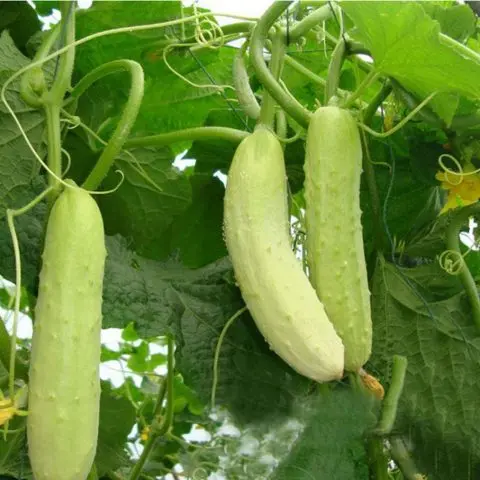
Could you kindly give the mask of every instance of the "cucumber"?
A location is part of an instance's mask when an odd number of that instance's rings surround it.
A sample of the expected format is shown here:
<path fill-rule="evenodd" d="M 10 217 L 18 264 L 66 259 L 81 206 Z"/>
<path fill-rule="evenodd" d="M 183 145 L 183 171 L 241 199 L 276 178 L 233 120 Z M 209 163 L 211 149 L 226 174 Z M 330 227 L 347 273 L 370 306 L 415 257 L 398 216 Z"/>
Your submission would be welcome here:
<path fill-rule="evenodd" d="M 258 328 L 274 352 L 299 373 L 318 382 L 324 382 L 339 378 L 343 375 L 344 353 L 342 342 L 329 320 L 323 307 L 302 268 L 291 249 L 288 218 L 286 174 L 282 148 L 276 137 L 265 128 L 261 127 L 242 141 L 237 149 L 229 171 L 224 204 L 224 231 L 227 248 L 233 265 L 234 273 L 244 300 Z"/>
<path fill-rule="evenodd" d="M 97 444 L 99 414 L 100 382 L 99 378 L 102 289 L 106 252 L 102 217 L 96 203 L 89 194 L 78 188 L 66 188 L 57 199 L 51 211 L 47 227 L 35 314 L 29 377 L 29 413 L 27 419 L 27 429 L 29 456 L 35 480 L 85 480 L 93 463 Z"/>
<path fill-rule="evenodd" d="M 362 149 L 358 127 L 349 112 L 334 106 L 321 107 L 313 114 L 308 129 L 306 145 L 305 176 L 306 223 L 307 233 L 307 261 L 309 266 L 311 281 L 345 347 L 345 370 L 357 372 L 371 356 L 372 330 L 370 300 L 362 234 L 360 202 L 360 181 L 362 169 Z"/>

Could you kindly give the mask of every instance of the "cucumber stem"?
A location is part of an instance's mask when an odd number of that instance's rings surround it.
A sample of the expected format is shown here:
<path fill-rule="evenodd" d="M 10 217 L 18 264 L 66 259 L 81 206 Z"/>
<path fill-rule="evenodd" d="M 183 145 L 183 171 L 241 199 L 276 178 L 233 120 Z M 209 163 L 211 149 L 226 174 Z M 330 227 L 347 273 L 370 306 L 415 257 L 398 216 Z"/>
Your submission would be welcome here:
<path fill-rule="evenodd" d="M 285 50 L 284 37 L 278 30 L 273 37 L 272 46 L 272 54 L 270 64 L 270 68 L 271 74 L 276 82 L 280 78 L 283 65 L 283 58 Z M 268 91 L 264 93 L 258 124 L 264 125 L 273 128 L 275 113 L 275 100 Z"/>
<path fill-rule="evenodd" d="M 328 68 L 326 83 L 325 88 L 325 96 L 324 103 L 328 104 L 331 99 L 336 95 L 339 84 L 342 66 L 345 59 L 346 50 L 345 45 L 345 41 L 342 37 L 338 42 L 333 51 L 330 62 Z"/>
<path fill-rule="evenodd" d="M 62 164 L 60 112 L 64 96 L 70 86 L 75 56 L 75 48 L 70 48 L 59 57 L 55 78 L 49 91 L 44 94 L 43 101 L 46 116 L 46 120 L 48 144 L 48 154 L 47 161 L 49 169 L 53 172 L 56 177 L 61 177 L 62 173 Z M 76 2 L 71 0 L 61 4 L 62 22 L 62 43 L 69 45 L 75 41 L 75 10 Z M 48 180 L 49 186 L 52 187 L 50 198 L 50 203 L 52 203 L 58 195 L 60 190 L 60 183 L 58 179 L 49 174 Z M 48 56 L 42 58 L 48 58 Z"/>
<path fill-rule="evenodd" d="M 131 78 L 131 85 L 128 98 L 120 119 L 115 130 L 99 158 L 95 166 L 83 183 L 82 187 L 88 190 L 95 190 L 105 178 L 129 135 L 138 115 L 143 97 L 144 91 L 144 75 L 142 66 L 138 63 L 131 60 L 121 59 L 104 64 L 84 76 L 77 84 L 72 92 L 71 99 L 75 100 L 85 92 L 93 83 L 106 76 L 120 71 L 124 71 L 128 72 Z"/>
<path fill-rule="evenodd" d="M 295 42 L 306 33 L 314 27 L 330 18 L 332 15 L 332 10 L 330 6 L 326 4 L 315 10 L 300 21 L 290 30 L 288 35 L 290 42 Z"/>
<path fill-rule="evenodd" d="M 219 141 L 228 141 L 234 144 L 238 144 L 249 135 L 249 132 L 239 130 L 227 127 L 218 127 L 208 126 L 206 127 L 201 127 L 189 128 L 172 132 L 143 137 L 132 138 L 126 141 L 123 146 L 125 149 L 129 149 L 153 146 L 162 146 L 180 142 L 197 140 L 202 141 L 218 140 Z"/>
<path fill-rule="evenodd" d="M 268 69 L 263 56 L 263 49 L 270 29 L 278 18 L 288 7 L 293 2 L 289 1 L 281 1 L 272 3 L 259 20 L 252 33 L 250 44 L 251 62 L 254 69 L 259 80 L 265 89 L 286 112 L 303 127 L 307 128 L 311 114 L 308 110 L 303 107 L 295 98 L 286 92 Z"/>
<path fill-rule="evenodd" d="M 390 445 L 390 454 L 402 473 L 405 480 L 420 480 L 424 478 L 419 472 L 408 452 L 403 441 L 400 437 L 394 437 L 389 439 Z"/>
<path fill-rule="evenodd" d="M 400 397 L 403 389 L 408 363 L 407 358 L 403 356 L 393 355 L 392 370 L 390 386 L 386 394 L 383 404 L 380 420 L 375 432 L 377 435 L 382 436 L 389 434 L 393 427 L 396 417 Z"/>
<path fill-rule="evenodd" d="M 459 240 L 460 230 L 469 217 L 480 212 L 480 201 L 476 203 L 460 209 L 455 213 L 447 228 L 446 235 L 446 243 L 448 249 L 458 253 L 462 263 L 460 267 L 459 276 L 471 306 L 473 319 L 476 326 L 480 331 L 480 299 L 475 281 L 469 269 L 464 260 L 460 249 Z"/>

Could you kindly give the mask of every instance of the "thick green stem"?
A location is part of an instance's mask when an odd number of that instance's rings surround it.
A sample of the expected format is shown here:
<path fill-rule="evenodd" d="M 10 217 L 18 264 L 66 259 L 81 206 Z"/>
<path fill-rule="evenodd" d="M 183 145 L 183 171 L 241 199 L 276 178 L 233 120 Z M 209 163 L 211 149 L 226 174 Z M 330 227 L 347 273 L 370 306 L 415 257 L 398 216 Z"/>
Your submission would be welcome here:
<path fill-rule="evenodd" d="M 339 84 L 342 66 L 345 59 L 345 42 L 342 37 L 338 42 L 332 54 L 328 69 L 326 82 L 325 89 L 325 104 L 328 104 L 331 99 L 336 95 Z"/>
<path fill-rule="evenodd" d="M 47 163 L 49 168 L 57 177 L 61 177 L 62 173 L 62 155 L 61 146 L 62 140 L 61 135 L 60 112 L 60 102 L 52 101 L 44 102 L 44 108 L 46 119 L 47 141 L 47 150 L 48 154 L 47 159 Z M 48 177 L 48 184 L 52 188 L 50 201 L 52 202 L 58 194 L 60 187 L 59 180 L 50 174 Z"/>
<path fill-rule="evenodd" d="M 60 185 L 58 178 L 62 176 L 60 110 L 66 92 L 70 86 L 75 56 L 75 49 L 71 48 L 59 57 L 57 72 L 53 83 L 49 91 L 44 94 L 43 101 L 46 117 L 48 148 L 48 166 L 55 176 L 49 175 L 49 184 L 52 188 L 50 201 L 52 202 L 59 193 Z M 68 45 L 75 41 L 75 7 L 76 3 L 72 1 L 61 3 L 63 43 Z"/>
<path fill-rule="evenodd" d="M 445 34 L 440 33 L 438 38 L 441 44 L 449 47 L 455 51 L 459 56 L 468 58 L 470 60 L 476 63 L 476 64 L 480 63 L 480 54 L 453 39 Z"/>
<path fill-rule="evenodd" d="M 371 207 L 373 215 L 374 242 L 376 251 L 383 251 L 385 244 L 385 236 L 382 223 L 382 211 L 375 174 L 374 166 L 368 154 L 363 156 L 363 168 L 371 202 Z M 367 125 L 371 123 L 379 107 L 391 92 L 391 86 L 386 84 L 374 98 L 366 109 L 362 119 L 363 123 Z M 366 135 L 362 131 L 362 136 L 365 152 L 368 153 L 368 145 Z"/>
<path fill-rule="evenodd" d="M 232 68 L 233 83 L 238 101 L 241 108 L 245 115 L 254 120 L 258 119 L 260 115 L 260 106 L 250 85 L 249 79 L 244 57 L 248 41 L 245 41 L 241 48 L 237 52 L 233 61 Z"/>
<path fill-rule="evenodd" d="M 307 129 L 311 113 L 306 109 L 292 96 L 288 94 L 274 77 L 266 65 L 263 55 L 263 49 L 270 29 L 278 18 L 288 7 L 292 2 L 279 1 L 272 4 L 261 17 L 252 33 L 250 44 L 251 63 L 256 73 L 258 79 L 267 91 L 286 112 L 303 127 Z"/>
<path fill-rule="evenodd" d="M 368 460 L 370 472 L 370 478 L 377 480 L 390 480 L 389 473 L 389 460 L 385 452 L 383 439 L 378 437 L 372 437 L 368 439 Z"/>
<path fill-rule="evenodd" d="M 166 387 L 167 401 L 165 414 L 161 420 L 158 420 L 159 414 L 157 409 L 161 409 L 165 392 L 163 385 L 160 389 L 157 399 L 156 405 L 156 413 L 152 428 L 151 434 L 144 446 L 142 453 L 134 466 L 128 479 L 131 480 L 136 480 L 140 478 L 142 470 L 157 440 L 168 432 L 173 423 L 174 405 L 174 342 L 172 336 L 167 336 L 167 345 L 168 349 L 167 358 L 167 374 Z"/>
<path fill-rule="evenodd" d="M 475 281 L 468 267 L 464 261 L 460 250 L 459 237 L 462 226 L 467 222 L 469 217 L 480 212 L 480 202 L 476 203 L 458 210 L 454 215 L 447 228 L 446 235 L 446 240 L 447 248 L 457 253 L 462 262 L 459 271 L 459 276 L 470 303 L 472 311 L 473 321 L 480 331 L 480 299 Z"/>
<path fill-rule="evenodd" d="M 285 50 L 284 37 L 278 30 L 274 36 L 272 43 L 272 53 L 270 65 L 270 70 L 273 77 L 277 82 L 280 77 L 283 64 L 283 59 Z M 275 99 L 268 93 L 264 94 L 258 122 L 260 124 L 273 128 L 275 113 Z"/>
<path fill-rule="evenodd" d="M 332 10 L 328 4 L 324 5 L 311 13 L 300 21 L 290 30 L 289 35 L 289 42 L 295 42 L 306 33 L 314 27 L 319 24 L 329 19 L 332 15 Z"/>
<path fill-rule="evenodd" d="M 179 142 L 200 140 L 201 141 L 213 141 L 211 140 L 228 141 L 236 145 L 249 135 L 248 132 L 226 127 L 215 127 L 202 127 L 190 128 L 167 133 L 143 137 L 131 138 L 124 143 L 124 148 L 127 149 L 156 146 L 163 146 Z"/>
<path fill-rule="evenodd" d="M 405 480 L 420 480 L 424 478 L 419 472 L 408 452 L 403 441 L 400 437 L 394 437 L 389 439 L 390 445 L 390 452 L 393 459 L 399 468 L 402 473 Z"/>
<path fill-rule="evenodd" d="M 377 435 L 382 436 L 389 434 L 393 427 L 396 417 L 400 397 L 403 390 L 404 382 L 407 370 L 408 362 L 406 357 L 394 355 L 392 365 L 392 372 L 390 385 L 383 402 L 382 410 L 380 420 L 375 432 Z"/>
<path fill-rule="evenodd" d="M 61 102 L 66 92 L 70 88 L 75 56 L 75 48 L 71 48 L 61 55 L 59 59 L 55 80 L 48 94 L 51 102 L 56 101 Z M 62 43 L 65 45 L 69 45 L 75 41 L 75 14 L 76 2 L 71 0 L 61 3 L 62 24 L 64 36 Z"/>
<path fill-rule="evenodd" d="M 76 99 L 81 95 L 96 81 L 108 75 L 121 71 L 125 71 L 129 73 L 131 78 L 131 85 L 129 95 L 121 117 L 115 130 L 92 171 L 83 184 L 82 187 L 88 190 L 95 190 L 104 179 L 115 160 L 125 143 L 138 114 L 144 94 L 144 74 L 141 65 L 135 61 L 122 59 L 110 62 L 95 69 L 80 80 L 72 92 L 71 99 Z"/>
<path fill-rule="evenodd" d="M 290 56 L 285 54 L 284 59 L 284 63 L 305 76 L 314 83 L 324 88 L 325 88 L 326 84 L 327 83 L 325 79 L 311 71 L 311 70 Z M 346 99 L 350 94 L 350 93 L 337 87 L 337 95 L 343 99 Z M 359 99 L 355 101 L 355 102 L 359 108 L 364 108 L 368 105 L 366 103 Z"/>
<path fill-rule="evenodd" d="M 374 81 L 378 79 L 379 74 L 373 70 L 368 73 L 362 82 L 355 91 L 348 99 L 343 108 L 350 108 L 351 106 L 364 92 Z"/>

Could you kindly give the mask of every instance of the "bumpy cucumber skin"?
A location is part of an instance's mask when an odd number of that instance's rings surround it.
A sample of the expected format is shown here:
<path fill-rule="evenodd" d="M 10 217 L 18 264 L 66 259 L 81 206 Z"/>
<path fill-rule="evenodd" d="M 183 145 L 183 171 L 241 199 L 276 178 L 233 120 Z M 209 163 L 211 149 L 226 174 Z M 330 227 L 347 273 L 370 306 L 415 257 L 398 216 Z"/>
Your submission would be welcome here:
<path fill-rule="evenodd" d="M 102 217 L 96 203 L 88 193 L 77 188 L 73 189 L 67 188 L 55 202 L 48 221 L 35 317 L 31 356 L 29 383 L 29 413 L 27 419 L 27 428 L 29 455 L 35 480 L 85 480 L 93 463 L 97 444 L 99 413 L 100 385 L 99 375 L 102 290 L 106 252 Z"/>
<path fill-rule="evenodd" d="M 282 148 L 275 136 L 266 129 L 260 128 L 241 142 L 236 152 L 229 172 L 225 197 L 224 224 L 225 238 L 236 276 L 243 298 L 259 329 L 272 349 L 297 372 L 320 383 L 343 377 L 344 349 L 341 340 L 327 317 L 324 309 L 302 268 L 291 249 L 290 243 L 285 169 Z"/>
<path fill-rule="evenodd" d="M 349 112 L 334 106 L 326 106 L 318 109 L 311 118 L 306 141 L 305 187 L 307 240 L 307 257 L 312 283 L 345 347 L 345 370 L 357 372 L 371 356 L 372 330 L 370 300 L 362 234 L 360 202 L 360 181 L 362 169 L 362 148 L 358 128 Z"/>

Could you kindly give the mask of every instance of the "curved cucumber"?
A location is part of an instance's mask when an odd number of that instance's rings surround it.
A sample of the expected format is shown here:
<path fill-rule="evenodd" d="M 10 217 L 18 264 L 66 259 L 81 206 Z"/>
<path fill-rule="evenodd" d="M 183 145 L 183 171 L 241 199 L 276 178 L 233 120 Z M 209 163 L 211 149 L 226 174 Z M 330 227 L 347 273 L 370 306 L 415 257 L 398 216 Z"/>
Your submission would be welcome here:
<path fill-rule="evenodd" d="M 260 128 L 241 142 L 237 149 L 229 172 L 226 190 L 224 215 L 226 244 L 233 264 L 235 275 L 245 302 L 259 329 L 272 349 L 297 372 L 316 381 L 323 382 L 339 378 L 343 375 L 344 352 L 342 342 L 330 322 L 320 301 L 291 249 L 289 231 L 286 175 L 282 148 L 276 137 L 268 129 Z"/>
<path fill-rule="evenodd" d="M 53 207 L 48 221 L 36 309 L 30 366 L 29 399 L 29 413 L 27 419 L 27 428 L 29 455 L 35 480 L 85 480 L 93 463 L 96 450 L 98 431 L 100 384 L 99 377 L 102 288 L 106 253 L 102 218 L 96 203 L 89 194 L 78 188 L 67 188 L 58 198 Z"/>
<path fill-rule="evenodd" d="M 307 243 L 307 256 L 312 283 L 345 347 L 345 369 L 356 372 L 368 359 L 371 353 L 372 335 L 370 300 L 362 234 L 360 202 L 360 180 L 362 169 L 362 149 L 359 132 L 355 121 L 348 111 L 332 106 L 318 108 L 311 119 L 307 136 L 305 170 L 305 186 Z"/>

